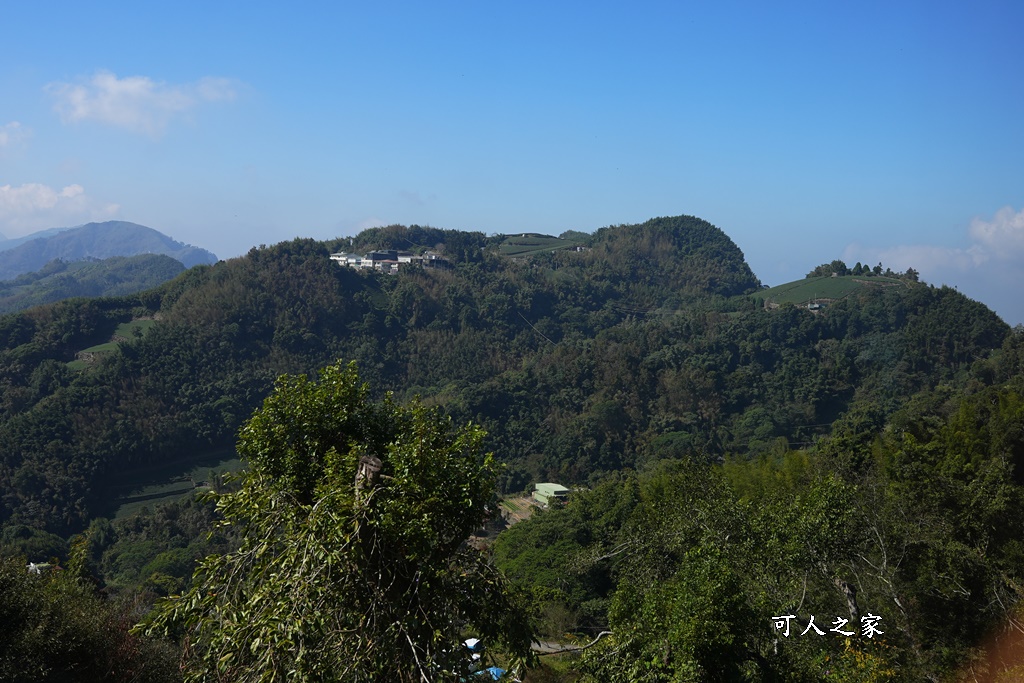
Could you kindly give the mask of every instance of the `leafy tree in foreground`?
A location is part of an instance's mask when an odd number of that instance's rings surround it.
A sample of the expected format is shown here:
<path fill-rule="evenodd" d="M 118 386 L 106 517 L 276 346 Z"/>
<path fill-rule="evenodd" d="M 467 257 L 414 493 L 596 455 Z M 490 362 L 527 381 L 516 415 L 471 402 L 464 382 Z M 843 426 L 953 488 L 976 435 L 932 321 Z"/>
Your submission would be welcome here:
<path fill-rule="evenodd" d="M 243 526 L 244 540 L 238 552 L 207 558 L 197 570 L 191 591 L 163 602 L 147 631 L 175 633 L 183 638 L 187 681 L 434 681 L 459 680 L 469 663 L 460 639 L 470 630 L 513 657 L 528 658 L 532 634 L 518 597 L 497 571 L 464 541 L 483 521 L 493 490 L 498 465 L 481 451 L 482 432 L 474 426 L 454 427 L 449 419 L 417 403 L 405 408 L 390 401 L 371 402 L 352 365 L 325 367 L 317 383 L 302 376 L 280 378 L 274 392 L 240 432 L 239 452 L 249 459 L 248 475 L 238 491 L 219 495 L 218 505 L 228 524 Z"/>

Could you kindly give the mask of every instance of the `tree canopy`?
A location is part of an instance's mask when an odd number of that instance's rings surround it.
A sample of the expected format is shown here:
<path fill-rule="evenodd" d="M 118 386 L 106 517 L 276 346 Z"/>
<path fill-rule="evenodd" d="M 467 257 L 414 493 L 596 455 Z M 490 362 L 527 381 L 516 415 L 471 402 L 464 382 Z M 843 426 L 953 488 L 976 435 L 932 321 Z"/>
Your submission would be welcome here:
<path fill-rule="evenodd" d="M 403 408 L 389 398 L 372 402 L 353 365 L 338 364 L 323 369 L 317 382 L 304 376 L 285 376 L 240 433 L 239 452 L 249 458 L 249 469 L 239 489 L 219 495 L 217 504 L 227 524 L 243 526 L 244 538 L 238 551 L 210 557 L 198 567 L 190 591 L 163 601 L 147 630 L 182 636 L 187 680 L 210 681 L 457 680 L 468 672 L 469 654 L 460 644 L 468 631 L 515 657 L 528 658 L 532 633 L 516 592 L 479 552 L 465 544 L 469 534 L 485 520 L 498 469 L 491 455 L 481 452 L 482 430 L 472 425 L 456 427 L 449 418 L 416 402 Z"/>

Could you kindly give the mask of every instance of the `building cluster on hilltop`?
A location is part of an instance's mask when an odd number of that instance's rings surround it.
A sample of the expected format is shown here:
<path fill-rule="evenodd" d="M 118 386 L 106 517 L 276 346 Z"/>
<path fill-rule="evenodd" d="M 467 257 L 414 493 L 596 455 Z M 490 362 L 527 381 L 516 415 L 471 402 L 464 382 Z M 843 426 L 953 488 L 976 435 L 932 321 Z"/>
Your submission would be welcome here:
<path fill-rule="evenodd" d="M 394 250 L 379 250 L 370 252 L 364 255 L 340 252 L 331 254 L 330 259 L 336 261 L 339 265 L 355 268 L 364 268 L 377 270 L 386 274 L 394 274 L 399 272 L 400 268 L 413 264 L 419 265 L 425 268 L 450 268 L 450 262 L 435 252 L 427 250 L 421 255 L 415 255 L 410 252 L 406 252 Z"/>

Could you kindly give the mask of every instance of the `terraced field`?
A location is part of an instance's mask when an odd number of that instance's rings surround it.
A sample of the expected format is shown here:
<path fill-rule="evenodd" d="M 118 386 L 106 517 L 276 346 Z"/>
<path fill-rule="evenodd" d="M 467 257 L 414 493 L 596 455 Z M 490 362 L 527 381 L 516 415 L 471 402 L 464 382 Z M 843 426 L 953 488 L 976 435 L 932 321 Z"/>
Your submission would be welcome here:
<path fill-rule="evenodd" d="M 116 499 L 112 502 L 111 513 L 113 517 L 118 518 L 133 515 L 144 506 L 152 507 L 162 503 L 169 502 L 212 484 L 211 479 L 240 471 L 245 466 L 233 449 L 229 449 L 210 453 L 182 462 L 155 467 L 141 476 L 134 474 L 139 478 L 136 482 L 122 486 Z"/>
<path fill-rule="evenodd" d="M 509 236 L 498 246 L 499 253 L 506 256 L 526 256 L 537 253 L 577 247 L 581 242 L 552 236 L 529 233 Z"/>
<path fill-rule="evenodd" d="M 529 518 L 537 508 L 531 496 L 517 496 L 501 500 L 499 504 L 502 510 L 503 515 L 510 526 L 515 523 Z"/>
<path fill-rule="evenodd" d="M 842 276 L 838 277 L 822 277 L 806 278 L 760 291 L 755 297 L 777 304 L 790 303 L 798 305 L 842 299 L 862 287 L 896 286 L 905 287 L 909 284 L 899 279 L 877 276 L 868 277 L 862 276 Z"/>

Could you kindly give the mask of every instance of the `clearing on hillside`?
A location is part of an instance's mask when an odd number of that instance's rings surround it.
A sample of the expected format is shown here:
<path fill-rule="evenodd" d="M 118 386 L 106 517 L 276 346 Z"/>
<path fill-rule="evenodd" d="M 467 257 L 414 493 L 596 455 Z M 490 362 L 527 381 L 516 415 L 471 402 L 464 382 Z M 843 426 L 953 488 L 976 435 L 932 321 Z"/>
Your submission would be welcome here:
<path fill-rule="evenodd" d="M 814 303 L 825 303 L 842 299 L 862 287 L 907 287 L 910 283 L 900 279 L 878 276 L 824 276 L 820 277 L 806 278 L 760 291 L 754 296 L 771 304 L 791 303 L 797 305 L 806 305 Z"/>
<path fill-rule="evenodd" d="M 68 368 L 76 371 L 83 370 L 96 361 L 104 354 L 117 352 L 119 342 L 127 342 L 145 335 L 157 321 L 150 318 L 142 318 L 119 324 L 114 331 L 109 341 L 86 348 L 76 353 L 76 359 L 67 363 Z"/>

